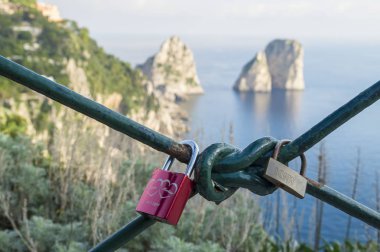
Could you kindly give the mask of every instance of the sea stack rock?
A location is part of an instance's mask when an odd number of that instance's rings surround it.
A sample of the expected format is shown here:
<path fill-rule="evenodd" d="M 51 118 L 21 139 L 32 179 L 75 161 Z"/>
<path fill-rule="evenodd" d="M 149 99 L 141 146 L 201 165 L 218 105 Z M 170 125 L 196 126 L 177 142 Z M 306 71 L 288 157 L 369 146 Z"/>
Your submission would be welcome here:
<path fill-rule="evenodd" d="M 260 92 L 268 92 L 273 89 L 296 90 L 304 90 L 303 61 L 304 52 L 301 44 L 294 40 L 284 40 L 276 39 L 268 44 L 264 52 L 257 53 L 253 59 L 245 65 L 237 81 L 235 82 L 234 89 L 243 92 L 249 91 Z"/>
<path fill-rule="evenodd" d="M 147 59 L 145 63 L 137 66 L 148 79 L 148 80 L 152 82 L 155 89 L 161 92 L 166 98 L 173 99 L 183 98 L 189 94 L 199 94 L 203 93 L 203 89 L 200 84 L 196 71 L 196 67 L 192 51 L 183 43 L 178 36 L 171 37 L 162 44 L 159 52 L 155 55 Z"/>
<path fill-rule="evenodd" d="M 266 92 L 271 91 L 271 78 L 267 62 L 266 56 L 264 52 L 261 51 L 256 54 L 254 58 L 245 65 L 242 70 L 240 75 L 235 83 L 234 88 L 236 90 L 244 92 L 250 91 L 261 92 Z"/>
<path fill-rule="evenodd" d="M 265 50 L 268 65 L 271 77 L 272 83 L 273 88 L 276 88 L 290 90 L 304 90 L 303 62 L 304 52 L 301 44 L 294 40 L 284 40 L 276 39 L 268 44 Z"/>

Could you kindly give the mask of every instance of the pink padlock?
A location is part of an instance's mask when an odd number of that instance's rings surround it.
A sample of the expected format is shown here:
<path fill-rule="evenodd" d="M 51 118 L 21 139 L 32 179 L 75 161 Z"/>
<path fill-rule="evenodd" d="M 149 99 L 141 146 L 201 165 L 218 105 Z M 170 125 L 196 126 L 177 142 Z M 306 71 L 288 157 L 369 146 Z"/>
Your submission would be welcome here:
<path fill-rule="evenodd" d="M 173 225 L 177 224 L 185 206 L 193 190 L 194 184 L 190 177 L 193 171 L 194 165 L 199 152 L 199 147 L 193 140 L 185 140 L 180 143 L 188 145 L 192 148 L 192 154 L 185 173 L 171 172 L 169 170 L 175 158 L 170 155 L 161 169 L 155 169 L 152 174 L 152 177 L 149 181 L 140 199 L 136 208 L 136 211 L 159 221 Z"/>

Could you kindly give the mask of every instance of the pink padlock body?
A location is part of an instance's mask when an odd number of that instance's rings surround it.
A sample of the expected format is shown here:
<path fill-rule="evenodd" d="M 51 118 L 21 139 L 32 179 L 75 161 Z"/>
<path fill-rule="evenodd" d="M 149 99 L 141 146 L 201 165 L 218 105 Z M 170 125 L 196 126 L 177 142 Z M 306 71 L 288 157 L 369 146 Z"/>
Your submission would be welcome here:
<path fill-rule="evenodd" d="M 147 215 L 157 220 L 173 225 L 177 224 L 184 208 L 192 192 L 194 184 L 192 180 L 189 177 L 182 173 L 167 171 L 160 169 L 155 169 L 152 174 L 152 176 L 141 197 L 135 210 L 143 215 Z"/>

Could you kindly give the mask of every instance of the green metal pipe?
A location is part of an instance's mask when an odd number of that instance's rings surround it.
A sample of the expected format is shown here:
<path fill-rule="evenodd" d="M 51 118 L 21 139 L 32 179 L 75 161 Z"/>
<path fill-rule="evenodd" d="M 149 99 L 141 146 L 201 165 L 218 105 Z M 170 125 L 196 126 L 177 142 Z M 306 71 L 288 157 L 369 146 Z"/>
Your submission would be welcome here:
<path fill-rule="evenodd" d="M 319 184 L 318 182 L 308 179 L 307 189 L 307 193 L 325 202 L 358 219 L 362 221 L 375 228 L 380 229 L 380 213 L 360 203 L 345 195 L 340 193 L 333 189 L 325 185 Z"/>
<path fill-rule="evenodd" d="M 98 121 L 141 142 L 157 150 L 173 156 L 177 159 L 183 162 L 187 162 L 190 158 L 190 151 L 187 146 L 179 143 L 132 120 L 121 114 L 116 112 L 61 85 L 18 64 L 1 56 L 0 57 L 0 75 L 19 83 L 60 103 L 73 109 Z"/>
<path fill-rule="evenodd" d="M 309 149 L 328 135 L 350 119 L 371 105 L 379 99 L 380 99 L 380 80 L 365 90 L 348 102 L 332 113 L 299 137 L 283 147 L 279 156 L 279 160 L 285 161 L 289 161 L 295 158 Z"/>
<path fill-rule="evenodd" d="M 112 252 L 118 249 L 146 229 L 153 225 L 156 221 L 142 216 L 138 216 L 133 220 L 122 228 L 114 233 L 105 240 L 100 243 L 95 247 L 88 252 Z"/>
<path fill-rule="evenodd" d="M 157 150 L 172 155 L 182 162 L 187 162 L 191 157 L 190 151 L 186 146 L 179 143 L 142 125 L 137 123 L 126 117 L 67 88 L 12 61 L 0 56 L 0 74 L 10 79 L 34 90 L 56 101 L 90 117 L 112 128 L 148 145 Z M 378 100 L 380 97 L 380 81 L 379 81 L 334 112 L 302 135 L 283 148 L 278 159 L 288 161 L 293 159 L 310 148 L 344 123 Z"/>

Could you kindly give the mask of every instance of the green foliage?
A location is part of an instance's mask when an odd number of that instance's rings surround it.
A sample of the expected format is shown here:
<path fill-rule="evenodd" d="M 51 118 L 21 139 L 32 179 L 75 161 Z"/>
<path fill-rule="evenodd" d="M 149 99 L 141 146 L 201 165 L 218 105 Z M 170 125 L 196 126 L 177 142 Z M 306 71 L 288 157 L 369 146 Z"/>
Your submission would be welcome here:
<path fill-rule="evenodd" d="M 186 78 L 186 84 L 190 86 L 197 86 L 197 84 L 195 80 L 193 79 L 195 78 Z"/>
<path fill-rule="evenodd" d="M 22 117 L 16 114 L 10 112 L 5 109 L 0 109 L 0 132 L 4 134 L 11 135 L 9 136 L 15 137 L 26 133 L 27 125 L 27 124 L 26 120 Z"/>
<path fill-rule="evenodd" d="M 17 4 L 24 5 L 22 6 L 34 7 L 36 3 L 36 0 L 9 0 L 9 2 Z"/>
<path fill-rule="evenodd" d="M 27 247 L 25 245 L 20 239 L 20 238 L 16 232 L 12 230 L 0 230 L 0 252 L 20 252 L 27 251 Z"/>
<path fill-rule="evenodd" d="M 52 108 L 47 99 L 46 99 L 41 103 L 40 107 L 34 112 L 38 115 L 32 120 L 34 126 L 37 131 L 42 131 L 46 129 L 48 129 L 51 124 L 49 121 L 49 114 L 52 109 Z"/>
<path fill-rule="evenodd" d="M 50 220 L 42 217 L 37 216 L 33 216 L 28 224 L 29 231 L 32 239 L 38 241 L 37 246 L 38 251 L 49 251 L 51 250 L 56 251 L 60 248 L 65 248 L 72 247 L 72 250 L 77 247 L 81 247 L 83 251 L 87 246 L 86 244 L 82 244 L 78 241 L 85 241 L 85 231 L 83 225 L 79 223 L 60 224 L 54 223 Z M 25 229 L 27 224 L 25 222 L 22 228 Z M 26 233 L 26 230 L 23 232 Z"/>
<path fill-rule="evenodd" d="M 81 224 L 77 223 L 65 224 L 67 225 L 54 223 L 50 220 L 38 216 L 34 216 L 29 220 L 21 224 L 20 233 L 25 234 L 29 233 L 30 237 L 23 237 L 23 239 L 36 241 L 32 246 L 38 251 L 70 251 L 75 252 L 84 251 L 88 248 L 88 244 L 84 243 L 85 238 L 84 236 L 85 232 Z M 19 234 L 14 231 L 5 230 L 0 232 L 0 251 L 3 252 L 16 252 L 28 251 L 27 245 L 22 241 Z"/>
<path fill-rule="evenodd" d="M 174 69 L 173 68 L 172 64 L 163 64 L 159 63 L 157 66 L 163 73 L 165 77 L 166 78 L 170 78 L 174 77 L 175 79 L 179 77 L 180 76 L 180 72 Z"/>
<path fill-rule="evenodd" d="M 263 247 L 259 250 L 263 252 L 269 251 L 274 252 L 312 252 L 313 250 L 308 245 L 304 244 L 299 244 L 295 241 L 291 240 L 284 241 L 282 242 L 276 241 L 271 238 L 269 238 L 263 243 Z"/>
<path fill-rule="evenodd" d="M 159 252 L 165 252 L 169 251 L 184 252 L 192 251 L 205 252 L 222 252 L 226 250 L 219 246 L 219 244 L 213 243 L 209 241 L 201 242 L 197 244 L 191 243 L 184 240 L 178 237 L 174 236 L 170 236 L 165 239 L 160 241 L 155 241 L 157 242 L 152 248 L 152 250 Z"/>
<path fill-rule="evenodd" d="M 26 31 L 20 31 L 19 33 L 18 31 L 17 38 L 19 40 L 21 40 L 27 42 L 31 42 L 33 38 L 32 34 L 30 32 Z"/>
<path fill-rule="evenodd" d="M 68 81 L 66 74 L 62 72 L 64 66 L 60 63 L 52 64 L 51 58 L 46 57 L 48 49 L 55 46 L 53 45 L 48 46 L 45 48 L 40 48 L 34 51 L 27 50 L 25 45 L 34 42 L 40 42 L 32 35 L 31 30 L 42 29 L 50 23 L 34 8 L 34 5 L 20 5 L 23 7 L 17 12 L 11 15 L 1 14 L 0 17 L 0 45 L 1 43 L 0 54 L 38 72 L 47 76 L 54 76 L 59 81 Z M 21 93 L 30 92 L 28 89 L 15 84 L 4 78 L 0 78 L 0 98 L 8 98 L 12 97 L 17 98 Z M 27 29 L 31 31 L 23 31 L 23 29 Z M 17 29 L 15 28 L 22 28 L 21 30 Z"/>
<path fill-rule="evenodd" d="M 0 168 L 0 172 L 1 176 L 0 181 L 0 190 L 3 203 L 6 198 L 12 199 L 7 204 L 8 208 L 13 210 L 13 215 L 16 221 L 22 221 L 22 212 L 24 201 L 29 202 L 29 209 L 31 213 L 39 213 L 46 212 L 45 205 L 50 200 L 49 189 L 49 181 L 46 180 L 46 169 L 34 165 L 42 163 L 39 160 L 42 154 L 38 148 L 33 148 L 29 140 L 22 136 L 11 138 L 4 135 L 0 135 L 0 153 L 2 166 Z"/>
<path fill-rule="evenodd" d="M 70 35 L 70 31 L 66 29 L 59 29 L 56 23 L 47 22 L 43 25 L 43 29 L 41 33 L 38 37 L 38 41 L 44 50 L 40 52 L 44 56 L 55 59 L 59 60 L 65 57 L 69 58 L 74 51 L 70 44 L 70 40 L 68 39 Z"/>
<path fill-rule="evenodd" d="M 124 224 L 126 220 L 135 216 L 133 202 L 124 201 L 115 208 L 115 202 L 123 195 L 130 199 L 137 196 L 131 191 L 125 193 L 131 182 L 121 179 L 103 186 L 111 187 L 109 191 L 101 185 L 92 182 L 83 177 L 71 176 L 67 171 L 77 174 L 83 174 L 83 170 L 78 170 L 75 166 L 68 168 L 46 155 L 46 149 L 34 144 L 27 138 L 22 136 L 12 137 L 0 134 L 0 195 L 0 251 L 28 251 L 28 247 L 33 246 L 39 251 L 85 251 L 91 247 L 93 236 L 98 232 L 103 235 L 115 230 Z M 131 167 L 136 167 L 140 178 L 147 178 L 153 167 L 133 162 L 124 162 L 120 164 L 119 177 L 122 178 L 131 171 Z M 101 214 L 97 211 L 90 212 L 100 206 L 104 215 L 101 219 L 94 213 Z M 96 200 L 102 195 L 107 198 L 96 207 Z M 12 220 L 16 227 L 10 225 Z M 14 230 L 9 230 L 10 226 Z"/>
<path fill-rule="evenodd" d="M 355 241 L 346 241 L 342 244 L 338 242 L 334 241 L 335 242 L 327 242 L 325 241 L 323 247 L 322 245 L 322 250 L 326 252 L 377 252 L 379 248 L 379 245 L 375 243 L 377 242 L 370 241 L 366 243 L 362 243 Z"/>
<path fill-rule="evenodd" d="M 0 14 L 0 54 L 13 60 L 43 75 L 53 77 L 55 81 L 67 85 L 70 81 L 66 70 L 66 66 L 69 59 L 74 60 L 78 66 L 83 68 L 89 83 L 91 92 L 94 98 L 99 94 L 104 95 L 109 95 L 113 93 L 118 93 L 122 95 L 122 113 L 128 113 L 144 107 L 148 110 L 157 109 L 158 104 L 154 97 L 146 96 L 142 75 L 128 64 L 107 53 L 90 37 L 89 32 L 86 28 L 81 28 L 73 21 L 51 22 L 35 9 L 35 1 L 13 1 L 22 7 L 15 13 L 11 15 Z M 5 78 L 0 78 L 0 98 L 18 97 L 21 92 L 29 92 L 29 90 L 13 84 Z M 39 45 L 35 50 L 29 48 L 32 43 Z"/>
<path fill-rule="evenodd" d="M 48 155 L 44 146 L 34 144 L 27 138 L 22 136 L 12 137 L 0 134 L 0 207 L 0 233 L 0 251 L 21 252 L 28 251 L 31 246 L 38 251 L 85 251 L 136 216 L 134 209 L 137 201 L 155 165 L 147 165 L 137 157 L 120 162 L 113 170 L 116 179 L 107 181 L 102 170 L 95 169 L 97 178 L 90 179 L 85 167 L 81 167 L 79 160 L 68 159 L 69 167 Z M 161 224 L 157 224 L 128 243 L 122 251 L 232 251 L 285 251 L 313 251 L 309 246 L 292 241 L 278 242 L 268 236 L 260 224 L 259 218 L 260 212 L 257 205 L 249 193 L 239 192 L 217 207 L 197 196 L 189 202 L 177 227 Z M 344 244 L 327 243 L 323 245 L 322 251 L 377 251 L 377 245 L 373 243 L 366 244 L 350 242 Z M 88 150 L 83 142 L 87 139 L 85 134 L 75 142 L 74 149 L 67 149 L 68 153 L 78 152 L 78 158 L 87 152 L 102 157 L 102 150 L 89 141 L 92 149 Z M 16 227 L 12 226 L 10 220 L 14 222 Z M 94 140 L 90 135 L 89 140 Z M 106 164 L 100 164 L 101 168 Z"/>

